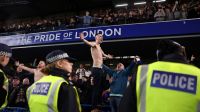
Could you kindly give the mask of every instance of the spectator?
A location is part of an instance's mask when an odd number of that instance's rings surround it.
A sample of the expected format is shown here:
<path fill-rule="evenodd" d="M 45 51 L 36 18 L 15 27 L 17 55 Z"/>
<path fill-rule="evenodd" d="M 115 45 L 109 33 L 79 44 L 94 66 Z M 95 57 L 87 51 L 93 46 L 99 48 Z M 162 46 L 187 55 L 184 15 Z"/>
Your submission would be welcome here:
<path fill-rule="evenodd" d="M 166 20 L 173 20 L 174 18 L 174 17 L 171 6 L 169 3 L 165 9 L 166 15 Z"/>
<path fill-rule="evenodd" d="M 114 24 L 118 24 L 119 18 L 118 19 L 118 14 L 116 13 L 114 13 L 113 18 L 113 22 Z"/>
<path fill-rule="evenodd" d="M 162 7 L 158 7 L 158 11 L 154 14 L 154 17 L 156 21 L 164 21 L 165 19 L 166 14 L 165 13 Z"/>
<path fill-rule="evenodd" d="M 104 81 L 105 81 L 102 68 L 103 60 L 103 56 L 107 58 L 111 58 L 110 59 L 113 57 L 109 54 L 105 54 L 101 48 L 100 44 L 103 42 L 103 38 L 102 34 L 96 34 L 95 38 L 95 42 L 90 42 L 85 39 L 84 40 L 84 35 L 82 32 L 80 35 L 80 39 L 85 43 L 91 47 L 91 53 L 93 60 L 93 64 L 92 71 L 94 87 L 93 87 L 92 104 L 92 112 L 94 112 L 99 111 L 98 106 L 99 105 L 101 105 L 101 94 L 103 90 L 103 87 L 102 86 Z"/>
<path fill-rule="evenodd" d="M 89 11 L 86 11 L 85 17 L 84 15 L 83 18 L 83 26 L 85 27 L 89 27 L 90 26 L 92 22 L 92 17 L 88 14 L 90 14 Z"/>
<path fill-rule="evenodd" d="M 92 19 L 92 21 L 91 26 L 95 26 L 100 25 L 98 20 L 99 18 L 98 19 L 98 14 L 96 13 L 94 13 Z"/>
<path fill-rule="evenodd" d="M 74 17 L 71 17 L 69 21 L 69 25 L 68 28 L 72 29 L 76 27 L 76 21 Z"/>
<path fill-rule="evenodd" d="M 179 4 L 178 1 L 175 1 L 175 4 L 172 10 L 172 11 L 174 14 L 174 18 L 175 20 L 179 20 L 181 17 L 181 13 L 179 8 L 178 5 Z"/>
<path fill-rule="evenodd" d="M 33 74 L 34 74 L 34 80 L 35 82 L 42 78 L 44 75 L 45 74 L 41 73 L 41 70 L 46 66 L 45 62 L 41 60 L 40 62 L 39 60 L 39 62 L 36 69 L 27 67 L 22 64 L 19 64 L 18 60 L 15 64 L 17 65 L 15 66 L 17 66 L 24 70 L 25 70 Z"/>
<path fill-rule="evenodd" d="M 89 67 L 86 67 L 85 71 L 86 69 L 85 74 L 85 76 L 89 78 L 91 75 L 91 69 L 90 71 Z"/>
<path fill-rule="evenodd" d="M 80 64 L 78 69 L 76 70 L 76 74 L 77 74 L 79 79 L 83 79 L 81 78 L 86 75 L 86 71 L 83 64 Z"/>
<path fill-rule="evenodd" d="M 11 107 L 19 107 L 28 109 L 28 103 L 26 97 L 26 91 L 30 84 L 29 80 L 28 78 L 24 78 L 22 84 L 20 84 L 20 81 L 19 76 L 18 78 L 17 76 L 13 78 L 13 89 L 10 95 L 8 102 L 8 106 Z"/>
<path fill-rule="evenodd" d="M 133 11 L 130 11 L 128 15 L 127 22 L 128 23 L 134 23 L 134 18 Z"/>
<path fill-rule="evenodd" d="M 181 19 L 187 19 L 188 15 L 187 6 L 187 4 L 183 4 L 182 6 L 181 4 Z"/>
<path fill-rule="evenodd" d="M 121 96 L 122 97 L 125 90 L 127 86 L 128 78 L 128 76 L 132 75 L 131 72 L 133 69 L 135 65 L 135 63 L 133 60 L 130 65 L 126 68 L 123 67 L 125 66 L 121 63 L 118 63 L 116 67 L 116 70 L 113 70 L 108 67 L 105 65 L 103 65 L 103 69 L 105 72 L 106 73 L 110 75 L 108 76 L 110 76 L 112 80 L 110 82 L 110 100 L 111 112 L 117 112 L 119 104 L 121 100 Z"/>
<path fill-rule="evenodd" d="M 145 8 L 145 12 L 144 15 L 146 16 L 146 20 L 150 22 L 154 21 L 154 15 L 155 11 L 154 13 L 155 8 L 152 6 L 148 6 Z"/>
<path fill-rule="evenodd" d="M 28 77 L 30 81 L 31 84 L 34 83 L 34 77 L 35 76 L 31 75 L 32 74 L 27 71 L 25 71 L 20 67 L 18 66 L 16 69 L 16 74 L 15 72 L 16 76 L 17 76 L 21 78 L 22 79 L 27 78 Z M 23 66 L 24 66 L 24 64 L 20 64 Z M 22 81 L 22 80 L 21 79 L 21 81 Z"/>
<path fill-rule="evenodd" d="M 11 89 L 12 92 L 16 87 L 18 87 L 20 83 L 20 78 L 18 76 L 14 76 L 12 80 Z"/>

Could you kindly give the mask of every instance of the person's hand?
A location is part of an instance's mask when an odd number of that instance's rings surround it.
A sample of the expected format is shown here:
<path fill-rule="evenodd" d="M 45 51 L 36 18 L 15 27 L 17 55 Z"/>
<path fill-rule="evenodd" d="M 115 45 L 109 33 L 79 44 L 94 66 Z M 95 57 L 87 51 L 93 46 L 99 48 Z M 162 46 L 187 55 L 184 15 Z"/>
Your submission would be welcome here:
<path fill-rule="evenodd" d="M 18 66 L 20 65 L 19 61 L 15 61 L 15 66 L 19 67 Z"/>
<path fill-rule="evenodd" d="M 194 61 L 195 59 L 194 55 L 192 55 L 190 61 Z"/>
<path fill-rule="evenodd" d="M 85 39 L 84 38 L 84 34 L 83 33 L 79 33 L 81 34 L 79 35 L 81 40 Z"/>
<path fill-rule="evenodd" d="M 176 6 L 178 3 L 178 1 L 175 1 Z"/>
<path fill-rule="evenodd" d="M 135 57 L 137 62 L 140 61 L 140 57 L 138 56 Z"/>
<path fill-rule="evenodd" d="M 25 65 L 22 63 L 17 66 L 20 68 Z"/>
<path fill-rule="evenodd" d="M 136 63 L 140 61 L 140 57 L 139 56 L 135 56 L 133 59 L 135 63 L 136 61 Z"/>
<path fill-rule="evenodd" d="M 108 54 L 108 58 L 111 59 L 113 59 L 113 55 Z"/>
<path fill-rule="evenodd" d="M 106 91 L 105 89 L 102 93 L 102 97 L 103 96 L 108 93 L 109 93 L 110 90 L 108 88 Z"/>

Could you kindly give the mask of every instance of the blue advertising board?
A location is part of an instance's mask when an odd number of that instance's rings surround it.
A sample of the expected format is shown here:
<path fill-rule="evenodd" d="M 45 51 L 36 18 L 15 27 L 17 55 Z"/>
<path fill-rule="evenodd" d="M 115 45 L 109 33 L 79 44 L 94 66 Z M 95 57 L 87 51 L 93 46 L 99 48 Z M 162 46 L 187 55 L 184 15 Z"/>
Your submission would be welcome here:
<path fill-rule="evenodd" d="M 185 20 L 165 21 L 161 22 L 141 23 L 136 24 L 118 25 L 109 26 L 91 27 L 87 28 L 71 29 L 55 31 L 44 32 L 25 34 L 2 36 L 0 38 L 0 43 L 4 43 L 10 46 L 25 46 L 36 45 L 40 44 L 41 45 L 52 44 L 65 43 L 80 42 L 79 33 L 83 32 L 87 40 L 94 40 L 95 34 L 98 33 L 102 33 L 104 37 L 104 40 L 108 40 L 129 39 L 136 39 L 154 37 L 158 37 L 176 35 L 177 35 L 200 34 L 200 19 L 194 19 L 190 20 Z"/>

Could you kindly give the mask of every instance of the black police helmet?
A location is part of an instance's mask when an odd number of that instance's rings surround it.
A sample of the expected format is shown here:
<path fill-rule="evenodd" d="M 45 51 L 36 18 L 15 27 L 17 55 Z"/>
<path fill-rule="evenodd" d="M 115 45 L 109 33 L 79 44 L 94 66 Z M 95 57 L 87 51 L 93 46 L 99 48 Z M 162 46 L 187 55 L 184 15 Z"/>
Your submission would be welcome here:
<path fill-rule="evenodd" d="M 157 59 L 160 60 L 166 55 L 171 54 L 178 54 L 183 53 L 183 46 L 180 44 L 174 41 L 167 39 L 162 39 L 164 40 L 160 40 L 157 47 L 157 53 L 156 51 L 157 57 Z"/>

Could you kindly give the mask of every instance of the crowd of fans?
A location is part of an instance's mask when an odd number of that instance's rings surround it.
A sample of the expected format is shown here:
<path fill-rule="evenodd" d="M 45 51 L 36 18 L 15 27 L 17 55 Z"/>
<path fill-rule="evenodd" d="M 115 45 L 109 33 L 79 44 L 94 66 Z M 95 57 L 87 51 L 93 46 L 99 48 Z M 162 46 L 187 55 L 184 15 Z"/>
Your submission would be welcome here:
<path fill-rule="evenodd" d="M 9 20 L 0 22 L 0 33 L 10 32 L 27 33 L 39 32 L 43 31 L 58 30 L 70 29 L 83 27 L 98 26 L 106 25 L 127 24 L 134 23 L 149 22 L 156 21 L 175 20 L 191 18 L 199 18 L 200 16 L 200 4 L 199 2 L 185 3 L 180 3 L 177 1 L 173 2 L 175 3 L 166 3 L 168 2 L 160 3 L 147 3 L 146 5 L 136 6 L 132 7 L 134 8 L 119 8 L 109 9 L 95 10 L 80 12 L 80 14 L 79 15 L 75 14 L 66 16 L 66 14 L 54 15 L 47 17 L 40 17 L 21 19 Z"/>
<path fill-rule="evenodd" d="M 10 67 L 12 66 L 8 67 L 5 70 L 8 75 L 9 81 L 9 86 L 8 105 L 6 106 L 11 107 L 18 107 L 28 109 L 28 103 L 26 97 L 26 91 L 28 87 L 34 83 L 34 74 L 29 72 L 30 71 L 23 70 L 20 66 L 16 67 L 18 66 Z M 68 81 L 72 83 L 72 84 L 76 86 L 78 91 L 81 103 L 82 104 L 91 104 L 91 98 L 93 82 L 93 78 L 91 75 L 90 66 L 86 66 L 83 64 L 79 64 L 81 65 L 77 68 L 74 68 L 73 72 L 70 74 L 68 74 Z M 104 101 L 104 105 L 108 104 L 108 96 L 106 96 Z M 105 87 L 109 88 L 109 81 L 107 82 L 105 82 Z"/>
<path fill-rule="evenodd" d="M 8 107 L 18 107 L 28 109 L 28 103 L 26 97 L 26 91 L 28 87 L 34 83 L 34 74 L 31 73 L 22 69 L 19 67 L 11 67 L 14 68 L 11 73 L 10 67 L 9 66 L 9 70 L 6 70 L 9 78 L 9 91 L 10 89 L 8 96 Z M 93 84 L 93 78 L 91 74 L 90 67 L 91 69 L 90 65 L 84 64 L 80 64 L 79 67 L 74 68 L 73 72 L 70 74 L 68 74 L 68 80 L 76 86 L 79 94 L 81 104 L 91 104 L 91 100 Z M 109 92 L 106 90 L 110 88 L 110 83 L 112 83 L 112 77 L 108 77 L 110 76 L 108 74 L 106 78 L 107 80 L 104 84 L 104 90 L 105 90 L 102 94 L 102 105 L 109 105 Z M 192 55 L 191 60 L 190 58 L 190 63 L 200 68 L 199 61 L 200 59 L 198 55 Z M 131 77 L 129 77 L 129 81 L 131 80 Z M 127 82 L 127 87 L 129 83 L 129 82 Z M 114 68 L 112 65 L 111 68 Z"/>

